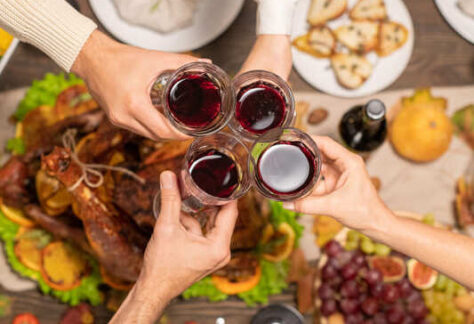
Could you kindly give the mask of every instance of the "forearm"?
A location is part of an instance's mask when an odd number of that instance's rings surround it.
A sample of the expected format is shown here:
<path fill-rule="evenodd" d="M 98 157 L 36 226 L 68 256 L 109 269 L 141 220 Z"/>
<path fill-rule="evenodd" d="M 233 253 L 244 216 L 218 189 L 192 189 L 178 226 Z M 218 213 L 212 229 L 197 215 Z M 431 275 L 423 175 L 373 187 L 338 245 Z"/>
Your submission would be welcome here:
<path fill-rule="evenodd" d="M 278 75 L 285 80 L 287 80 L 291 71 L 292 61 L 290 39 L 288 35 L 259 35 L 251 51 L 238 74 L 253 70 L 264 70 L 272 72 Z"/>
<path fill-rule="evenodd" d="M 161 315 L 171 299 L 165 288 L 162 290 L 148 291 L 149 286 L 139 280 L 132 289 L 118 310 L 113 317 L 110 322 L 112 324 L 128 323 L 132 324 L 137 323 L 141 324 L 154 323 Z"/>
<path fill-rule="evenodd" d="M 385 208 L 378 217 L 386 220 L 380 222 L 371 228 L 363 232 L 374 239 L 389 246 L 398 251 L 416 259 L 421 262 L 443 273 L 469 288 L 474 290 L 474 260 L 473 256 L 474 246 L 474 239 L 442 229 L 427 225 L 415 220 L 395 216 L 392 212 Z"/>
<path fill-rule="evenodd" d="M 69 71 L 82 47 L 96 26 L 92 21 L 79 13 L 63 0 L 0 0 L 0 26 L 23 41 L 29 43 L 43 51 L 65 70 Z"/>

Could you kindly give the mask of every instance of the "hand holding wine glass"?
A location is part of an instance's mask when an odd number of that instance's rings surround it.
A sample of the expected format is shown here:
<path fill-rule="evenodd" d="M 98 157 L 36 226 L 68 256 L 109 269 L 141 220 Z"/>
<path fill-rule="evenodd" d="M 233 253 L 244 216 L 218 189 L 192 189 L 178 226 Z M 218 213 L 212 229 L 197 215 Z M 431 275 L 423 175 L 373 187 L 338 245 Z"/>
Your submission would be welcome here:
<path fill-rule="evenodd" d="M 126 323 L 130 322 L 145 323 L 153 323 L 171 299 L 178 295 L 192 284 L 225 265 L 230 259 L 230 242 L 238 212 L 236 202 L 231 202 L 222 207 L 217 215 L 215 225 L 205 236 L 197 220 L 181 212 L 181 201 L 177 178 L 172 172 L 166 171 L 160 175 L 161 193 L 161 211 L 145 253 L 144 264 L 137 282 L 110 323 Z"/>
<path fill-rule="evenodd" d="M 284 203 L 285 208 L 311 214 L 322 214 L 331 216 L 349 227 L 359 230 L 364 231 L 378 221 L 379 211 L 387 208 L 379 197 L 371 181 L 362 158 L 346 149 L 328 137 L 314 136 L 313 139 L 318 145 L 321 155 L 323 161 L 321 171 L 321 179 L 318 181 L 311 194 L 302 199 L 291 202 Z"/>

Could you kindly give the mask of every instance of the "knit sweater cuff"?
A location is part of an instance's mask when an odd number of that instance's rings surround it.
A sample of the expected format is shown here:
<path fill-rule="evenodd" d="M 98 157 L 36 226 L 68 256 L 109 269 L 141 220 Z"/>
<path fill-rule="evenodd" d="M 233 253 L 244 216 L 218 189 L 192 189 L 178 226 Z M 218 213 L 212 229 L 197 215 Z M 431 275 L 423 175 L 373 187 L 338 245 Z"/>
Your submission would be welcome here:
<path fill-rule="evenodd" d="M 256 0 L 258 4 L 257 17 L 257 35 L 264 34 L 272 34 L 289 35 L 291 32 L 294 10 L 298 0 Z"/>
<path fill-rule="evenodd" d="M 60 67 L 69 72 L 77 56 L 90 35 L 97 27 L 95 23 L 78 12 L 63 0 L 0 0 L 0 26 L 21 40 L 31 44 L 44 52 L 54 60 Z"/>

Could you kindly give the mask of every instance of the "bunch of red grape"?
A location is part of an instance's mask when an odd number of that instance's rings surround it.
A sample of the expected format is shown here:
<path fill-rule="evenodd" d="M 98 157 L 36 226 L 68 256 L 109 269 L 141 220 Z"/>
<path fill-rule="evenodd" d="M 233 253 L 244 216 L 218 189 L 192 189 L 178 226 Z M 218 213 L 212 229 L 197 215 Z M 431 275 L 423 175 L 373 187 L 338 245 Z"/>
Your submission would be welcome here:
<path fill-rule="evenodd" d="M 425 318 L 428 313 L 421 292 L 411 285 L 408 279 L 404 278 L 395 283 L 384 283 L 382 273 L 378 270 L 369 268 L 365 255 L 359 250 L 347 251 L 336 241 L 332 240 L 325 245 L 324 250 L 328 257 L 327 262 L 321 270 L 321 284 L 318 290 L 318 295 L 322 302 L 320 309 L 322 315 L 327 317 L 337 312 L 342 313 L 346 323 L 372 323 L 376 324 L 389 323 L 415 324 L 428 323 Z"/>

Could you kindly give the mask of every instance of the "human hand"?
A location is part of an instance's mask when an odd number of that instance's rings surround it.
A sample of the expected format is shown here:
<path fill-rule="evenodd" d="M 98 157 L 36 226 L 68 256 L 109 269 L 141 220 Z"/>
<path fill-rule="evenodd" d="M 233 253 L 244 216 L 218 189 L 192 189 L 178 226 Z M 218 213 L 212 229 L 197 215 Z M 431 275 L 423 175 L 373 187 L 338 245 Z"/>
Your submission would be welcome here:
<path fill-rule="evenodd" d="M 208 61 L 186 55 L 146 50 L 118 43 L 96 30 L 91 35 L 78 56 L 71 70 L 85 80 L 93 96 L 104 110 L 113 124 L 154 140 L 161 139 L 184 139 L 189 138 L 173 127 L 169 122 L 152 104 L 150 97 L 151 87 L 158 76 L 165 70 L 174 70 L 187 63 L 198 61 Z"/>
<path fill-rule="evenodd" d="M 327 137 L 313 136 L 321 153 L 322 160 L 321 177 L 310 195 L 294 202 L 284 203 L 285 208 L 309 214 L 321 214 L 331 216 L 347 226 L 361 231 L 365 231 L 380 222 L 379 216 L 388 214 L 380 212 L 386 208 L 371 181 L 362 158 L 346 149 L 335 141 Z"/>

